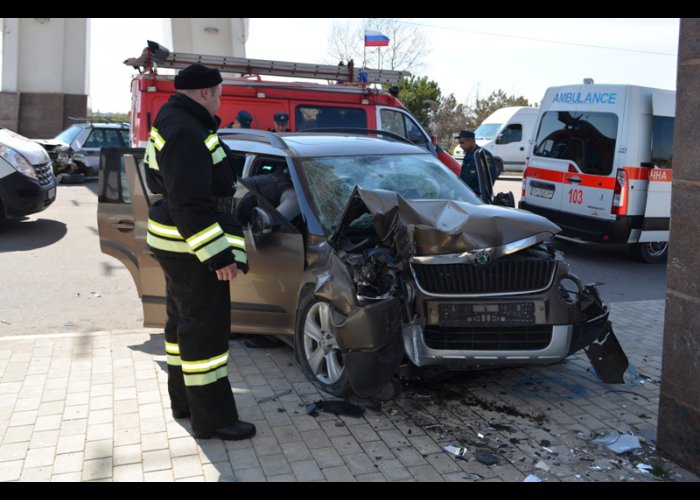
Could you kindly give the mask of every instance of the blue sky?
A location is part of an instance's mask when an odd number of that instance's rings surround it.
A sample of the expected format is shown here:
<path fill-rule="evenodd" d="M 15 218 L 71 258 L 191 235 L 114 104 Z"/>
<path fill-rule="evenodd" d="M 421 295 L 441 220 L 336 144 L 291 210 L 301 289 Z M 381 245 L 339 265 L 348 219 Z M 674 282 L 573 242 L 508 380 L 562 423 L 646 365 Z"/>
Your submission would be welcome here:
<path fill-rule="evenodd" d="M 437 81 L 444 95 L 454 93 L 459 102 L 487 96 L 492 91 L 503 88 L 508 94 L 523 95 L 532 102 L 539 102 L 547 87 L 582 82 L 583 78 L 590 77 L 597 83 L 636 84 L 675 90 L 679 21 L 675 19 L 500 19 L 418 18 L 407 20 L 424 30 L 430 42 L 431 52 L 423 67 L 414 73 Z M 140 54 L 148 39 L 161 41 L 163 36 L 163 19 L 91 19 L 91 94 L 93 111 L 127 111 L 130 105 L 129 84 L 133 71 L 122 64 L 123 60 Z M 249 39 L 246 48 L 246 57 L 315 63 L 335 62 L 327 51 L 327 41 L 334 19 L 285 19 L 251 18 Z"/>

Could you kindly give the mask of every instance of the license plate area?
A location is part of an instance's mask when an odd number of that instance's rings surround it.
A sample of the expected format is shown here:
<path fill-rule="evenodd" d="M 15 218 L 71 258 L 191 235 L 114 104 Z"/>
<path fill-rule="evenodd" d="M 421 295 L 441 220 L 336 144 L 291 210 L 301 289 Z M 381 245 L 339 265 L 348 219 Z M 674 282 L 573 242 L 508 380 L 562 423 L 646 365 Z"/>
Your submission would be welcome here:
<path fill-rule="evenodd" d="M 546 183 L 537 181 L 530 181 L 530 188 L 529 192 L 531 196 L 533 196 L 548 199 L 552 199 L 555 191 L 555 185 L 550 183 Z"/>
<path fill-rule="evenodd" d="M 443 327 L 505 325 L 533 325 L 537 323 L 538 312 L 544 305 L 531 302 L 520 302 L 518 303 L 500 303 L 480 304 L 458 303 L 447 303 L 437 304 L 437 324 Z"/>

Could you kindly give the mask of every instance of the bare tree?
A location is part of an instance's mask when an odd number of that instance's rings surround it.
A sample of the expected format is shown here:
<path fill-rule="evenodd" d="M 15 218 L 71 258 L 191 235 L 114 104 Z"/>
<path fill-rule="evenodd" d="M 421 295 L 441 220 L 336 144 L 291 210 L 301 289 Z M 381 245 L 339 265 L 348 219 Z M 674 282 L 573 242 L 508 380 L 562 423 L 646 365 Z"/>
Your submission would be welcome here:
<path fill-rule="evenodd" d="M 356 65 L 361 64 L 367 67 L 380 67 L 379 57 L 381 57 L 381 67 L 394 70 L 409 70 L 414 72 L 422 67 L 423 61 L 430 53 L 430 47 L 427 37 L 420 27 L 400 18 L 368 18 L 359 23 L 351 21 L 334 23 L 329 38 L 329 53 L 332 59 L 344 61 L 354 59 Z M 369 46 L 365 52 L 364 41 L 364 31 L 368 29 L 378 31 L 390 39 L 388 47 L 382 47 L 378 50 Z"/>

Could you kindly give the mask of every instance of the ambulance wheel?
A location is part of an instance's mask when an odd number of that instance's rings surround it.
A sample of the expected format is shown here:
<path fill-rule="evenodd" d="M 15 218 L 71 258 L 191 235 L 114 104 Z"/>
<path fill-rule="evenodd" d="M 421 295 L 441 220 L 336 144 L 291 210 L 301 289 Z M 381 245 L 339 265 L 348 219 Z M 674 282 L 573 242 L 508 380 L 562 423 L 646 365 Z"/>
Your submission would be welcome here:
<path fill-rule="evenodd" d="M 666 260 L 668 249 L 668 242 L 647 242 L 643 243 L 632 244 L 632 253 L 636 259 L 642 262 L 650 264 L 660 263 Z"/>
<path fill-rule="evenodd" d="M 343 362 L 342 353 L 337 344 L 331 323 L 331 305 L 315 297 L 311 291 L 307 291 L 302 297 L 297 313 L 295 337 L 295 356 L 306 378 L 322 390 L 337 397 L 344 397 L 350 392 L 350 386 Z"/>

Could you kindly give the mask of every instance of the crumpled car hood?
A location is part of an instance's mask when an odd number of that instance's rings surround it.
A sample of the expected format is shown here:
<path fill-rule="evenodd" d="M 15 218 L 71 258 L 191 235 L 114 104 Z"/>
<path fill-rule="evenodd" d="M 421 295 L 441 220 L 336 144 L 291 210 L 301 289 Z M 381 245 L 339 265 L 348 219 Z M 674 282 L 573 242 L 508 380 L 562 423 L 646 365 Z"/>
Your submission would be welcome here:
<path fill-rule="evenodd" d="M 371 213 L 373 226 L 379 238 L 386 242 L 393 241 L 395 247 L 402 257 L 435 255 L 459 253 L 483 249 L 496 248 L 531 238 L 531 242 L 517 250 L 531 246 L 558 233 L 561 229 L 544 217 L 525 211 L 486 204 L 478 205 L 452 200 L 407 200 L 393 191 L 375 190 L 365 190 L 355 187 L 339 224 L 330 239 L 332 244 L 337 242 L 353 221 L 365 213 Z"/>

